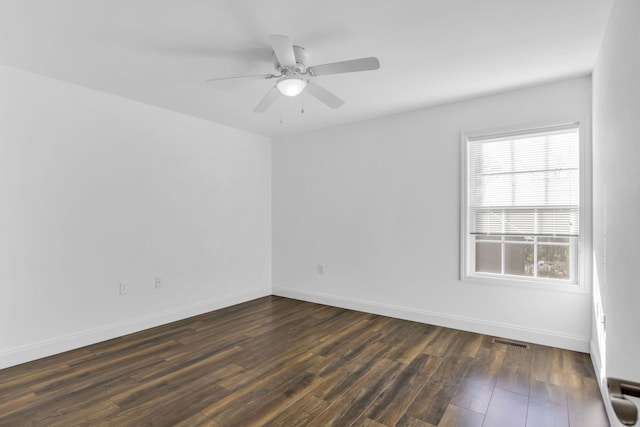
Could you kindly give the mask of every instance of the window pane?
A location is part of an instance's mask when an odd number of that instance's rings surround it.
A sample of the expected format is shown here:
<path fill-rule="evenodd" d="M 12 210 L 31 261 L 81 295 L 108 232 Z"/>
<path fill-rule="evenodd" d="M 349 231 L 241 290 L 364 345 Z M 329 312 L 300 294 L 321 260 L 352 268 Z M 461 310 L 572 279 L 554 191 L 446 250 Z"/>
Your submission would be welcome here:
<path fill-rule="evenodd" d="M 538 276 L 541 277 L 570 280 L 570 249 L 568 246 L 546 245 L 538 245 Z"/>
<path fill-rule="evenodd" d="M 476 272 L 495 273 L 501 274 L 501 243 L 488 243 L 478 242 L 475 244 L 476 248 L 476 263 L 475 270 Z"/>
<path fill-rule="evenodd" d="M 534 253 L 533 244 L 505 244 L 505 274 L 524 276 L 533 276 L 533 271 Z"/>

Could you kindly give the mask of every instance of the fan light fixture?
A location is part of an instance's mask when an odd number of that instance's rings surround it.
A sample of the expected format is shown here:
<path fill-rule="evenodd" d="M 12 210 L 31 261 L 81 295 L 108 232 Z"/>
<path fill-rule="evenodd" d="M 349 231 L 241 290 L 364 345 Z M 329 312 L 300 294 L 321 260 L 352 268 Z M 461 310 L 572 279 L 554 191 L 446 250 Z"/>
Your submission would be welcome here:
<path fill-rule="evenodd" d="M 277 81 L 277 87 L 282 94 L 286 96 L 293 97 L 299 95 L 304 89 L 307 83 L 306 80 L 298 76 L 286 76 Z"/>
<path fill-rule="evenodd" d="M 303 47 L 293 45 L 291 39 L 284 35 L 270 35 L 268 39 L 273 51 L 272 56 L 275 73 L 246 75 L 208 79 L 207 84 L 231 79 L 242 80 L 271 80 L 276 82 L 253 110 L 254 113 L 262 113 L 268 110 L 277 100 L 282 99 L 281 95 L 294 98 L 304 92 L 310 96 L 315 98 L 334 110 L 345 104 L 343 100 L 314 81 L 315 77 L 320 76 L 374 70 L 380 69 L 379 59 L 373 57 L 369 57 L 317 65 L 308 66 L 309 52 Z"/>

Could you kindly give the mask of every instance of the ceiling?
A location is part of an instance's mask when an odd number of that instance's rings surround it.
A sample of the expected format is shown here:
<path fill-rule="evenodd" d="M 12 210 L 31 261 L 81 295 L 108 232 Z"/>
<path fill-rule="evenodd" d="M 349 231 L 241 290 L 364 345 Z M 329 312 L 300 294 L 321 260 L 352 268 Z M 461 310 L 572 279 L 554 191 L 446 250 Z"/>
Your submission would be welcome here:
<path fill-rule="evenodd" d="M 321 1 L 293 0 L 0 0 L 0 63 L 264 135 L 276 136 L 367 119 L 442 103 L 590 73 L 602 39 L 613 0 L 327 0 Z M 256 114 L 251 111 L 273 85 L 273 80 L 221 83 L 211 87 L 204 84 L 205 79 L 246 74 L 274 73 L 268 36 L 276 33 L 290 36 L 294 44 L 309 49 L 311 65 L 371 56 L 380 58 L 380 70 L 318 77 L 314 80 L 346 101 L 345 105 L 334 111 L 310 96 L 280 99 L 265 113 Z"/>

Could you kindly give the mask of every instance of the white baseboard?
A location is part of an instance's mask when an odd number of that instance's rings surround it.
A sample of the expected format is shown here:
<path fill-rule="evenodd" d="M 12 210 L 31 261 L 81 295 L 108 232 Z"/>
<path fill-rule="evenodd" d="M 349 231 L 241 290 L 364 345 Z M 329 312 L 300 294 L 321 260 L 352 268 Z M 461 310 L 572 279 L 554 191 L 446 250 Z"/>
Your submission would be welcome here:
<path fill-rule="evenodd" d="M 590 349 L 590 338 L 563 334 L 550 331 L 528 328 L 506 324 L 425 311 L 380 303 L 325 294 L 282 287 L 273 287 L 273 295 L 354 310 L 446 327 L 533 343 L 588 353 Z"/>
<path fill-rule="evenodd" d="M 590 354 L 595 373 L 599 384 L 602 385 L 604 380 L 601 375 L 602 371 L 602 365 L 600 357 L 600 353 L 597 344 L 592 339 L 590 342 Z M 606 384 L 606 380 L 605 382 L 604 384 Z"/>
<path fill-rule="evenodd" d="M 258 290 L 229 296 L 197 303 L 139 317 L 71 334 L 50 339 L 0 352 L 0 369 L 5 368 L 49 356 L 114 338 L 176 321 L 266 296 L 272 293 L 270 287 Z"/>
<path fill-rule="evenodd" d="M 617 418 L 613 410 L 609 396 L 606 374 L 603 374 L 601 356 L 595 339 L 590 341 L 590 353 L 598 384 L 610 425 L 614 427 L 618 426 L 622 427 L 622 425 Z"/>

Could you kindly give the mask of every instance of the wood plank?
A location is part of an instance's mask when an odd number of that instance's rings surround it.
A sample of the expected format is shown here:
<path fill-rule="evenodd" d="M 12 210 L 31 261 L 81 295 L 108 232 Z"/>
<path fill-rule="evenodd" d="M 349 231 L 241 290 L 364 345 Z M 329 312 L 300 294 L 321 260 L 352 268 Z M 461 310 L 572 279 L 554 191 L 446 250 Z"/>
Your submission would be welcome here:
<path fill-rule="evenodd" d="M 368 348 L 366 352 L 362 354 L 362 357 L 345 365 L 341 365 L 340 368 L 329 370 L 325 369 L 321 370 L 320 375 L 327 379 L 325 383 L 313 390 L 313 394 L 322 399 L 328 401 L 332 401 L 349 389 L 352 388 L 354 383 L 364 376 L 376 366 L 384 357 L 387 347 L 380 343 L 375 343 Z"/>
<path fill-rule="evenodd" d="M 442 358 L 425 354 L 421 354 L 414 359 L 400 374 L 365 413 L 364 416 L 384 424 L 392 426 L 399 422 L 405 412 L 442 362 Z"/>
<path fill-rule="evenodd" d="M 209 379 L 193 381 L 189 385 L 189 393 L 185 393 L 179 386 L 169 390 L 142 404 L 118 412 L 115 416 L 111 416 L 109 420 L 112 426 L 133 427 L 146 425 L 153 426 L 172 426 L 198 413 L 205 407 L 226 396 L 228 392 L 220 387 L 211 384 Z"/>
<path fill-rule="evenodd" d="M 250 386 L 240 388 L 229 394 L 224 398 L 207 407 L 201 411 L 204 415 L 215 420 L 216 414 L 225 413 L 231 408 L 242 407 L 243 404 L 239 405 L 237 403 L 250 401 L 258 396 L 269 393 L 286 379 L 306 370 L 310 366 L 318 360 L 318 357 L 311 353 L 305 353 L 292 360 L 291 363 L 280 367 L 280 368 L 265 375 L 261 374 L 252 382 Z"/>
<path fill-rule="evenodd" d="M 528 402 L 528 397 L 524 395 L 517 393 L 495 388 L 485 418 L 483 427 L 525 427 L 526 421 Z"/>
<path fill-rule="evenodd" d="M 221 427 L 219 424 L 199 413 L 195 413 L 195 414 L 179 422 L 171 427 Z"/>
<path fill-rule="evenodd" d="M 352 387 L 334 399 L 328 407 L 308 423 L 307 427 L 323 427 L 329 425 L 350 425 L 362 415 L 365 411 L 375 400 L 400 372 L 398 368 L 402 365 L 387 359 L 382 359 L 358 381 L 354 382 Z"/>
<path fill-rule="evenodd" d="M 546 382 L 538 381 L 532 381 L 529 399 L 527 415 L 526 427 L 569 427 L 569 419 L 567 403 L 565 392 L 560 386 Z"/>
<path fill-rule="evenodd" d="M 413 418 L 405 414 L 401 419 L 396 426 L 399 427 L 438 427 L 434 425 L 418 419 Z"/>
<path fill-rule="evenodd" d="M 476 355 L 460 386 L 453 397 L 451 403 L 456 406 L 468 409 L 482 414 L 486 413 L 493 391 L 497 378 L 498 373 L 502 366 L 505 355 L 505 347 L 490 343 L 487 336 L 485 342 Z"/>
<path fill-rule="evenodd" d="M 531 377 L 532 381 L 541 381 L 561 386 L 564 384 L 563 379 L 563 354 L 567 351 L 556 348 L 539 346 L 536 345 L 531 347 L 532 355 L 532 366 Z"/>
<path fill-rule="evenodd" d="M 8 379 L 3 383 L 0 384 L 0 395 L 6 400 L 31 392 L 31 386 L 36 386 L 42 382 L 49 381 L 69 372 L 70 367 L 63 363 L 58 365 L 54 365 L 37 369 L 29 372 L 23 375 L 18 375 L 13 379 Z"/>
<path fill-rule="evenodd" d="M 33 421 L 33 425 L 53 427 L 62 427 L 86 425 L 88 426 L 97 424 L 110 417 L 118 411 L 118 406 L 107 400 L 100 400 L 83 408 L 76 404 L 71 408 L 61 408 L 57 411 L 46 414 L 34 414 Z"/>
<path fill-rule="evenodd" d="M 280 427 L 301 426 L 305 426 L 320 413 L 325 410 L 330 403 L 311 394 L 307 394 L 297 401 L 295 405 L 291 405 L 283 411 L 264 423 L 264 427 Z"/>
<path fill-rule="evenodd" d="M 424 352 L 430 355 L 443 357 L 447 354 L 450 348 L 455 342 L 457 335 L 461 332 L 453 329 L 447 328 L 439 328 L 439 332 L 429 344 L 425 348 Z"/>
<path fill-rule="evenodd" d="M 3 414 L 4 417 L 8 416 L 22 408 L 32 403 L 37 400 L 36 394 L 31 392 L 21 393 L 22 394 L 12 393 L 16 396 L 12 396 L 2 395 L 2 401 L 0 401 L 0 414 Z"/>
<path fill-rule="evenodd" d="M 160 342 L 153 346 L 131 352 L 120 353 L 107 358 L 97 358 L 90 364 L 83 364 L 49 380 L 39 382 L 29 387 L 38 394 L 42 394 L 51 392 L 58 393 L 63 393 L 67 390 L 73 390 L 77 389 L 79 385 L 89 385 L 96 382 L 96 377 L 102 375 L 113 376 L 117 373 L 121 373 L 125 375 L 131 375 L 130 371 L 134 366 L 139 367 L 148 366 L 152 364 L 161 364 L 162 362 L 154 353 L 172 345 L 173 342 Z"/>
<path fill-rule="evenodd" d="M 600 426 L 604 427 L 609 426 L 608 420 L 595 378 L 582 376 L 574 374 L 566 374 L 567 388 L 566 392 L 569 417 L 569 422 L 571 426 L 590 427 L 596 427 Z"/>
<path fill-rule="evenodd" d="M 530 350 L 511 346 L 507 346 L 505 357 L 496 382 L 496 387 L 508 391 L 528 396 L 529 392 L 532 363 L 532 354 Z"/>
<path fill-rule="evenodd" d="M 451 400 L 462 381 L 471 363 L 472 358 L 466 357 L 450 357 L 444 359 L 409 407 L 406 412 L 408 416 L 425 421 L 434 425 L 438 425 Z"/>
<path fill-rule="evenodd" d="M 454 342 L 449 347 L 446 354 L 454 356 L 475 357 L 483 342 L 484 337 L 481 335 L 464 331 L 457 331 Z"/>
<path fill-rule="evenodd" d="M 265 393 L 265 389 L 263 388 L 252 395 L 243 396 L 242 405 L 238 405 L 237 402 L 226 410 L 221 411 L 209 416 L 222 425 L 263 425 L 290 406 L 292 406 L 312 389 L 326 380 L 314 374 L 306 372 L 302 372 Z"/>
<path fill-rule="evenodd" d="M 181 387 L 190 387 L 194 381 L 203 377 L 209 376 L 217 379 L 221 374 L 229 371 L 230 369 L 239 372 L 243 369 L 239 367 L 231 368 L 227 365 L 220 365 L 218 360 L 206 359 L 200 362 L 178 370 L 173 371 L 164 376 L 158 377 L 122 391 L 109 398 L 122 409 L 126 409 L 142 405 L 164 394 L 168 391 Z"/>
<path fill-rule="evenodd" d="M 562 351 L 563 371 L 568 374 L 574 374 L 586 378 L 595 376 L 592 363 L 589 354 L 572 351 Z"/>
<path fill-rule="evenodd" d="M 358 422 L 354 424 L 360 427 L 389 427 L 386 425 L 378 422 L 369 418 L 364 418 L 359 420 L 358 421 Z"/>
<path fill-rule="evenodd" d="M 426 348 L 435 338 L 438 334 L 440 328 L 430 325 L 422 325 L 424 326 L 421 330 L 421 334 L 418 339 L 415 340 L 414 344 L 401 347 L 397 354 L 390 355 L 390 358 L 392 358 L 400 363 L 409 364 L 422 353 L 426 354 Z"/>
<path fill-rule="evenodd" d="M 470 410 L 458 407 L 454 405 L 449 405 L 437 427 L 481 427 L 484 420 L 484 415 Z"/>

